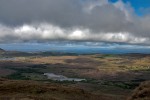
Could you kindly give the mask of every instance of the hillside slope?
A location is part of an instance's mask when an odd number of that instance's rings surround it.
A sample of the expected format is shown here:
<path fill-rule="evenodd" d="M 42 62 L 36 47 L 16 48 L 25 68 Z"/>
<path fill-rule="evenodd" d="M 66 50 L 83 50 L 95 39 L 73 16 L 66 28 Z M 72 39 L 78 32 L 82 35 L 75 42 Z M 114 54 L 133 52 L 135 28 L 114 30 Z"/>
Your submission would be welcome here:
<path fill-rule="evenodd" d="M 144 82 L 138 87 L 134 90 L 133 95 L 127 100 L 150 100 L 150 81 L 146 81 L 148 82 Z"/>
<path fill-rule="evenodd" d="M 0 79 L 0 100 L 110 100 L 111 98 L 111 97 L 99 95 L 89 93 L 81 89 L 76 88 L 67 86 L 60 85 L 52 83 L 47 83 L 32 81 L 20 81 L 10 80 Z"/>

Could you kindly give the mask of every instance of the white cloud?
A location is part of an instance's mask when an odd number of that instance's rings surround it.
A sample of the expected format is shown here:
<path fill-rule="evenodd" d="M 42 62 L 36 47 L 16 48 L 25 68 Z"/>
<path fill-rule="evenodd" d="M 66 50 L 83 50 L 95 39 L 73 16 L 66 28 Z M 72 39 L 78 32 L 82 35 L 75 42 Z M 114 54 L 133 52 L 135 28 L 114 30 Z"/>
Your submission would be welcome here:
<path fill-rule="evenodd" d="M 149 38 L 145 38 L 141 37 L 132 36 L 132 34 L 126 32 L 112 33 L 108 32 L 110 33 L 99 32 L 101 33 L 94 33 L 88 29 L 78 28 L 64 29 L 57 26 L 52 25 L 47 23 L 42 23 L 38 24 L 32 24 L 30 25 L 26 24 L 22 26 L 11 28 L 13 27 L 9 27 L 1 25 L 0 32 L 0 42 L 2 43 L 7 41 L 8 42 L 17 42 L 15 41 L 22 42 L 30 42 L 34 41 L 41 42 L 47 42 L 53 40 L 61 40 L 81 41 L 97 41 L 102 42 L 100 41 L 109 42 L 119 42 L 137 44 L 144 44 L 149 42 Z M 11 38 L 10 40 L 8 39 Z"/>

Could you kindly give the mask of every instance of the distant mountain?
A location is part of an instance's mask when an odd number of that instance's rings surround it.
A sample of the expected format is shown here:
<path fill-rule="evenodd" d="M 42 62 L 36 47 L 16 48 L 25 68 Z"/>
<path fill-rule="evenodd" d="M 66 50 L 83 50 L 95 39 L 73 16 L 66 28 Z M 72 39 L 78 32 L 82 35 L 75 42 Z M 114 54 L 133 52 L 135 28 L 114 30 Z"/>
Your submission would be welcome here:
<path fill-rule="evenodd" d="M 0 48 L 0 52 L 3 51 L 4 53 L 5 50 Z"/>
<path fill-rule="evenodd" d="M 0 48 L 0 53 L 4 53 L 6 51 Z"/>

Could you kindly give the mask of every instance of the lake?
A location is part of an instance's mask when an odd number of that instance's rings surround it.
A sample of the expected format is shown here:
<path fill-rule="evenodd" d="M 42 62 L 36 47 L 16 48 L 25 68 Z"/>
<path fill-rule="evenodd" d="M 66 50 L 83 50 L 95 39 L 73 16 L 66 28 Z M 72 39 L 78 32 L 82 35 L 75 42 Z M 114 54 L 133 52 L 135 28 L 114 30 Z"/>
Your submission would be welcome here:
<path fill-rule="evenodd" d="M 61 75 L 57 75 L 53 73 L 44 73 L 45 76 L 47 76 L 47 78 L 52 80 L 59 81 L 77 81 L 75 82 L 85 81 L 86 79 L 73 78 L 69 78 L 65 76 Z"/>

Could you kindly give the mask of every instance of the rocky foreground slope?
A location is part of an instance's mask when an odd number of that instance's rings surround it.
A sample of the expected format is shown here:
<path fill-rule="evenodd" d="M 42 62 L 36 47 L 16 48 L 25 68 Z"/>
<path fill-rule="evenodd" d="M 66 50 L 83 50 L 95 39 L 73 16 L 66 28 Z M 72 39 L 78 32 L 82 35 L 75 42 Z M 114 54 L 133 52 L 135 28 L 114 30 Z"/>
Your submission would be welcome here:
<path fill-rule="evenodd" d="M 127 100 L 150 100 L 150 81 L 146 81 L 148 82 L 144 82 L 138 87 L 133 91 L 133 95 Z"/>

